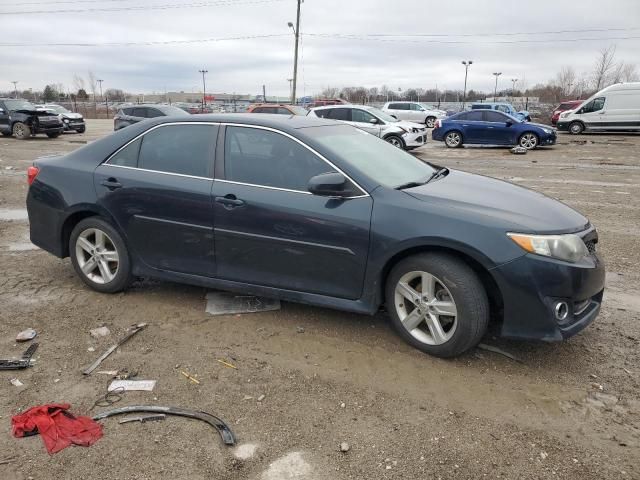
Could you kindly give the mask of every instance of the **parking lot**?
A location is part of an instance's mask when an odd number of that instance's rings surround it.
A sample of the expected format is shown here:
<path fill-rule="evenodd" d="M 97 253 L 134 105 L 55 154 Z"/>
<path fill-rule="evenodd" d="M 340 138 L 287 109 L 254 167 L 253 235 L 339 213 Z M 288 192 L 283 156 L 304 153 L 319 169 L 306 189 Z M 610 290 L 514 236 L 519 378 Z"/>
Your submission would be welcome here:
<path fill-rule="evenodd" d="M 482 341 L 516 358 L 478 348 L 454 360 L 440 360 L 415 351 L 393 333 L 383 312 L 371 317 L 288 303 L 275 312 L 213 317 L 205 312 L 205 288 L 142 280 L 124 293 L 109 296 L 90 291 L 76 276 L 68 259 L 60 260 L 30 245 L 25 206 L 27 166 L 38 156 L 71 151 L 113 130 L 111 120 L 87 120 L 86 134 L 65 134 L 54 140 L 42 136 L 25 141 L 1 137 L 0 144 L 0 357 L 20 356 L 26 347 L 15 343 L 15 334 L 32 326 L 40 344 L 33 369 L 0 373 L 0 478 L 20 480 L 98 478 L 137 479 L 329 479 L 372 478 L 443 479 L 640 478 L 640 172 L 640 135 L 608 134 L 560 135 L 558 145 L 515 156 L 506 148 L 472 147 L 449 149 L 432 141 L 412 153 L 439 165 L 503 179 L 552 196 L 583 212 L 597 227 L 608 273 L 603 310 L 594 324 L 571 340 L 558 344 L 524 343 L 487 337 Z M 234 449 L 223 446 L 214 430 L 198 422 L 173 417 L 161 422 L 119 424 L 116 419 L 104 420 L 105 436 L 89 449 L 69 448 L 50 458 L 38 438 L 13 439 L 9 418 L 23 408 L 50 402 L 70 403 L 75 414 L 93 414 L 105 409 L 91 406 L 107 391 L 107 375 L 82 376 L 82 370 L 125 334 L 128 326 L 142 321 L 150 325 L 103 362 L 101 370 L 125 369 L 158 382 L 153 392 L 127 392 L 117 406 L 143 404 L 183 406 L 219 415 L 233 428 L 240 446 Z M 105 324 L 111 334 L 95 339 L 88 331 Z M 195 375 L 200 384 L 189 381 L 181 372 Z M 16 377 L 25 385 L 17 387 L 8 382 Z"/>

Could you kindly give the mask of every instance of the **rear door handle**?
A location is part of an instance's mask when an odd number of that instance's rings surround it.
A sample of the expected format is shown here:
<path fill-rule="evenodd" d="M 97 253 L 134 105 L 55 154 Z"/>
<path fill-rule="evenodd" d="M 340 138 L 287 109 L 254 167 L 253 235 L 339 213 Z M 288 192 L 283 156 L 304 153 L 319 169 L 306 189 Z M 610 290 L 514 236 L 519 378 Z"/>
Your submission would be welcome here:
<path fill-rule="evenodd" d="M 231 209 L 245 205 L 245 201 L 238 199 L 234 194 L 229 194 L 223 197 L 216 197 L 215 200 L 216 202 L 221 204 L 227 209 Z"/>
<path fill-rule="evenodd" d="M 116 189 L 122 188 L 122 184 L 117 181 L 117 179 L 111 177 L 106 180 L 102 180 L 101 185 L 102 185 L 106 187 L 110 190 L 112 191 Z"/>

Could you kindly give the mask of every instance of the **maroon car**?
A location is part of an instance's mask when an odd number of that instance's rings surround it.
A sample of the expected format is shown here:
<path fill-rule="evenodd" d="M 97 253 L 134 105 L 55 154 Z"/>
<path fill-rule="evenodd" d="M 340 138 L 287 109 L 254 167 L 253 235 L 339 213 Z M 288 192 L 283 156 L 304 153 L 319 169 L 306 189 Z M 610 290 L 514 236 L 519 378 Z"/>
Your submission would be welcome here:
<path fill-rule="evenodd" d="M 551 122 L 554 127 L 557 123 L 561 113 L 568 110 L 572 110 L 579 106 L 584 100 L 568 100 L 562 102 L 559 106 L 555 108 L 552 114 Z"/>

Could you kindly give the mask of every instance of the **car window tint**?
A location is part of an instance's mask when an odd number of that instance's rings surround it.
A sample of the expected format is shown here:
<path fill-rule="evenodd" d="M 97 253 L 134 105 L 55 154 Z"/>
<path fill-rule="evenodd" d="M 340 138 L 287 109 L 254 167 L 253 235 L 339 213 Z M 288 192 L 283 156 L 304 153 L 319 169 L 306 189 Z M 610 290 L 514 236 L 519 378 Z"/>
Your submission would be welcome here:
<path fill-rule="evenodd" d="M 400 103 L 399 105 L 399 109 L 402 110 L 410 110 L 410 105 L 407 103 Z"/>
<path fill-rule="evenodd" d="M 329 112 L 333 109 L 320 109 L 318 110 L 314 110 L 314 111 L 316 115 L 317 116 L 321 118 L 328 118 Z"/>
<path fill-rule="evenodd" d="M 330 110 L 328 114 L 327 114 L 326 118 L 335 119 L 333 120 L 351 121 L 351 109 L 345 108 L 335 108 Z"/>
<path fill-rule="evenodd" d="M 149 118 L 153 118 L 162 116 L 166 116 L 159 110 L 154 108 L 149 108 L 147 109 L 146 110 L 146 117 Z"/>
<path fill-rule="evenodd" d="M 504 105 L 497 105 L 495 109 L 498 111 L 502 112 L 507 113 L 510 111 L 509 107 Z"/>
<path fill-rule="evenodd" d="M 490 105 L 478 104 L 480 105 L 472 105 L 471 108 L 472 110 L 485 109 L 492 109 L 492 106 Z"/>
<path fill-rule="evenodd" d="M 154 129 L 144 135 L 140 150 L 138 167 L 144 169 L 203 177 L 210 177 L 213 146 L 218 127 L 210 125 L 184 124 L 186 125 L 169 125 Z"/>
<path fill-rule="evenodd" d="M 485 111 L 484 114 L 484 121 L 491 122 L 500 122 L 505 123 L 508 119 L 506 116 L 499 112 L 495 111 Z"/>
<path fill-rule="evenodd" d="M 413 111 L 422 111 L 423 109 L 420 105 L 416 104 L 410 104 L 410 109 Z"/>
<path fill-rule="evenodd" d="M 125 108 L 122 110 L 125 115 L 133 115 L 133 108 Z"/>
<path fill-rule="evenodd" d="M 129 167 L 137 167 L 138 155 L 142 140 L 141 138 L 131 143 L 111 157 L 109 160 L 109 164 Z"/>
<path fill-rule="evenodd" d="M 225 176 L 227 180 L 263 186 L 273 187 L 306 192 L 309 180 L 316 175 L 335 171 L 331 166 L 297 142 L 281 134 L 266 130 L 247 127 L 227 127 L 225 135 Z"/>
<path fill-rule="evenodd" d="M 137 117 L 146 118 L 146 108 L 134 108 L 131 114 L 132 116 Z"/>
<path fill-rule="evenodd" d="M 602 109 L 604 107 L 605 101 L 605 97 L 598 97 L 593 100 L 592 112 L 598 111 Z"/>
<path fill-rule="evenodd" d="M 466 113 L 466 121 L 483 121 L 483 113 L 485 112 L 479 111 L 471 111 Z"/>
<path fill-rule="evenodd" d="M 388 107 L 388 109 L 399 109 L 399 107 L 397 103 L 390 103 Z"/>
<path fill-rule="evenodd" d="M 354 122 L 369 123 L 372 119 L 376 118 L 371 114 L 370 113 L 363 110 L 358 109 L 354 109 L 351 111 L 352 117 L 352 121 Z"/>
<path fill-rule="evenodd" d="M 278 107 L 276 112 L 277 114 L 286 115 L 292 115 L 292 113 L 287 109 L 282 107 Z"/>
<path fill-rule="evenodd" d="M 266 110 L 266 108 L 262 107 L 257 107 L 252 110 L 251 113 L 267 113 Z"/>

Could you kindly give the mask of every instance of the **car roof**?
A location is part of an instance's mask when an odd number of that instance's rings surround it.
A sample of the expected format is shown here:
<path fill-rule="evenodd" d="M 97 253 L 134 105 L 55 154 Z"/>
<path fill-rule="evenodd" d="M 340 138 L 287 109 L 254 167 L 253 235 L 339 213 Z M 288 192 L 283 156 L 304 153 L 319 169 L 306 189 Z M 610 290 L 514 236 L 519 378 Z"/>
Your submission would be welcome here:
<path fill-rule="evenodd" d="M 154 120 L 154 124 L 158 124 L 178 122 L 208 122 L 219 123 L 242 124 L 254 126 L 260 126 L 273 128 L 285 131 L 318 126 L 336 125 L 335 121 L 312 116 L 269 114 L 238 113 L 234 114 L 226 113 L 218 114 L 200 114 L 195 116 L 177 117 L 158 117 Z"/>

